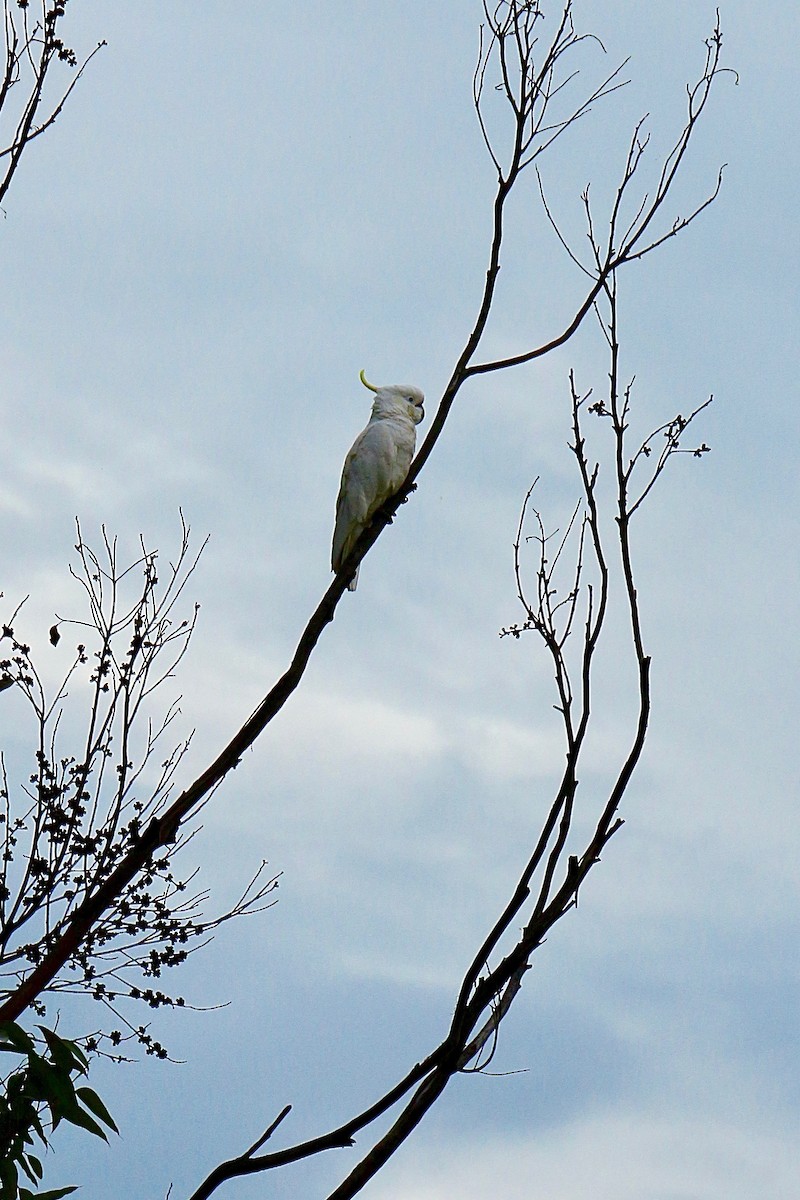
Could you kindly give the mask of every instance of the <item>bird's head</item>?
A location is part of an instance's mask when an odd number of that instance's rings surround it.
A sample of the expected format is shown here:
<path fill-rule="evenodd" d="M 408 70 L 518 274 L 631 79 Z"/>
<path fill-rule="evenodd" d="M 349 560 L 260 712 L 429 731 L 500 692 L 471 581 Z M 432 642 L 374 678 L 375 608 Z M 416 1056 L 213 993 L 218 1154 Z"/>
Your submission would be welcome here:
<path fill-rule="evenodd" d="M 377 387 L 368 382 L 362 369 L 359 377 L 366 388 L 375 393 L 375 400 L 373 404 L 373 413 L 377 415 L 391 415 L 395 413 L 399 413 L 405 416 L 415 424 L 420 423 L 424 417 L 424 394 L 420 389 L 411 385 L 396 385 Z"/>

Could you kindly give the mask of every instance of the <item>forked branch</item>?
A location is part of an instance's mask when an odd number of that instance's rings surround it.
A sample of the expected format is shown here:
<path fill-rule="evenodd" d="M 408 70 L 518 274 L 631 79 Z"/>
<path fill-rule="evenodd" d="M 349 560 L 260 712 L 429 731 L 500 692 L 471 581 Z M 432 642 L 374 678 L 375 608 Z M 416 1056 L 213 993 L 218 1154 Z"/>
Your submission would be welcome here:
<path fill-rule="evenodd" d="M 396 1118 L 327 1200 L 348 1200 L 359 1192 L 410 1134 L 458 1072 L 483 1068 L 479 1057 L 489 1042 L 493 1043 L 519 992 L 533 955 L 555 925 L 575 907 L 582 884 L 601 859 L 603 849 L 622 825 L 619 808 L 643 751 L 650 712 L 650 660 L 644 645 L 630 542 L 629 461 L 625 447 L 631 396 L 620 395 L 616 277 L 604 291 L 611 356 L 608 399 L 588 406 L 591 393 L 580 394 L 570 375 L 573 448 L 582 494 L 580 511 L 572 511 L 563 533 L 548 536 L 541 514 L 533 512 L 536 531 L 527 539 L 524 532 L 532 490 L 526 496 L 514 549 L 514 571 L 525 620 L 501 632 L 518 639 L 530 632 L 540 639 L 551 662 L 563 731 L 566 762 L 562 779 L 511 896 L 463 976 L 446 1037 L 393 1087 L 367 1109 L 326 1134 L 262 1156 L 248 1152 L 216 1167 L 190 1199 L 206 1200 L 226 1181 L 240 1175 L 269 1171 L 334 1148 L 354 1145 L 355 1136 L 402 1103 Z M 615 530 L 628 618 L 630 652 L 638 682 L 638 704 L 628 749 L 611 778 L 605 800 L 598 805 L 592 833 L 576 845 L 574 818 L 579 779 L 592 713 L 591 699 L 597 652 L 608 620 L 609 575 L 604 544 L 604 523 Z M 616 483 L 614 520 L 604 520 L 596 489 L 601 465 L 588 459 L 582 412 L 610 417 L 611 445 L 607 460 Z M 523 551 L 527 543 L 536 545 L 534 601 L 527 600 Z M 561 574 L 569 580 L 565 599 L 556 599 Z M 513 932 L 522 914 L 522 931 Z"/>
<path fill-rule="evenodd" d="M 579 101 L 558 116 L 551 115 L 553 101 L 563 102 L 566 83 L 575 77 L 564 62 L 584 38 L 573 31 L 571 0 L 564 5 L 553 39 L 540 50 L 537 37 L 542 7 L 531 0 L 505 0 L 486 10 L 487 30 L 476 75 L 475 96 L 485 138 L 488 134 L 480 110 L 491 69 L 496 71 L 499 88 L 511 114 L 505 166 L 500 170 L 493 207 L 488 268 L 475 322 L 455 365 L 426 438 L 399 493 L 385 504 L 359 539 L 347 563 L 331 583 L 305 627 L 288 668 L 215 760 L 164 810 L 143 826 L 136 842 L 115 865 L 99 887 L 71 912 L 70 921 L 0 1009 L 0 1019 L 15 1019 L 37 997 L 76 952 L 102 914 L 162 850 L 178 837 L 181 824 L 214 790 L 280 710 L 299 684 L 324 627 L 332 620 L 351 574 L 408 496 L 441 435 L 458 392 L 470 377 L 530 361 L 565 343 L 593 309 L 618 267 L 647 251 L 640 244 L 667 197 L 719 70 L 720 33 L 718 25 L 709 43 L 706 64 L 700 81 L 690 91 L 689 120 L 664 165 L 657 196 L 640 210 L 638 221 L 620 247 L 615 244 L 623 197 L 631 185 L 640 157 L 638 149 L 630 155 L 610 220 L 611 234 L 583 301 L 558 334 L 540 345 L 503 360 L 474 362 L 494 302 L 503 245 L 505 205 L 527 164 L 548 144 L 587 111 L 587 101 Z M 597 593 L 593 593 L 586 625 L 584 663 L 579 673 L 582 713 L 588 712 L 589 672 L 585 657 L 591 658 L 605 611 L 605 593 L 602 578 Z M 554 824 L 571 802 L 576 782 L 567 771 L 553 816 Z M 589 540 L 595 557 L 602 552 L 592 520 L 593 486 L 585 487 Z M 590 93 L 591 103 L 621 86 L 616 71 Z M 570 709 L 572 688 L 564 679 L 561 709 Z M 586 719 L 583 715 L 575 722 L 574 738 L 581 744 Z M 495 163 L 502 161 L 499 149 L 489 150 Z M 508 982 L 518 965 L 509 966 Z"/>

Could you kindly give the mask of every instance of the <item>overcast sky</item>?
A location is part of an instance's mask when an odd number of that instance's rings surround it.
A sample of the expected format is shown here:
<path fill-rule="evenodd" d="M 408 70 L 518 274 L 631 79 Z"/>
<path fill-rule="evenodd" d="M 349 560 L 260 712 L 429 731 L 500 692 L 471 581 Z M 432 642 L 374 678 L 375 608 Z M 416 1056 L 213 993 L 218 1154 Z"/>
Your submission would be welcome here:
<path fill-rule="evenodd" d="M 189 591 L 202 605 L 198 631 L 179 675 L 184 731 L 198 730 L 180 784 L 209 763 L 287 665 L 303 624 L 327 585 L 333 512 L 342 461 L 371 404 L 357 377 L 420 385 L 432 414 L 476 312 L 486 265 L 494 178 L 470 103 L 481 6 L 477 0 L 203 4 L 72 0 L 66 32 L 80 54 L 107 39 L 55 126 L 27 151 L 0 220 L 3 461 L 0 490 L 5 604 L 30 594 L 24 636 L 44 659 L 50 623 L 80 602 L 68 575 L 76 515 L 91 540 L 104 522 L 134 554 L 138 533 L 169 557 L 179 542 L 179 505 L 207 549 Z M 504 1026 L 493 1068 L 504 1077 L 461 1077 L 366 1194 L 379 1200 L 746 1200 L 796 1197 L 800 1154 L 798 1026 L 797 507 L 798 145 L 797 6 L 723 2 L 724 61 L 740 73 L 720 79 L 668 217 L 685 214 L 729 163 L 720 200 L 684 235 L 622 278 L 623 375 L 637 375 L 635 425 L 643 432 L 715 395 L 697 431 L 713 453 L 677 459 L 634 529 L 646 642 L 653 656 L 654 711 L 647 753 L 622 806 L 625 823 L 582 892 L 580 907 L 553 931 Z M 537 475 L 539 504 L 558 524 L 577 493 L 568 440 L 568 369 L 600 392 L 608 369 L 600 336 L 590 325 L 550 359 L 466 386 L 415 494 L 363 564 L 357 594 L 345 596 L 299 691 L 209 805 L 190 851 L 221 909 L 265 857 L 282 876 L 278 906 L 223 930 L 173 985 L 196 1003 L 227 1008 L 165 1017 L 152 1028 L 183 1064 L 96 1065 L 91 1076 L 122 1130 L 109 1146 L 60 1131 L 46 1184 L 83 1182 L 85 1197 L 186 1197 L 216 1162 L 244 1150 L 287 1102 L 295 1106 L 274 1147 L 322 1132 L 374 1099 L 442 1038 L 462 973 L 525 862 L 563 761 L 547 664 L 534 640 L 498 639 L 498 629 L 518 619 L 511 548 L 524 492 Z M 591 180 L 599 213 L 617 181 L 634 121 L 651 113 L 653 168 L 683 124 L 685 84 L 700 72 L 715 5 L 691 0 L 662 5 L 599 0 L 575 6 L 578 24 L 604 40 L 579 56 L 586 83 L 630 54 L 629 87 L 597 108 L 542 164 L 543 178 L 565 232 L 582 239 L 580 192 Z M 484 354 L 512 353 L 549 340 L 570 318 L 584 286 L 544 220 L 532 175 L 511 207 L 500 295 Z M 630 681 L 616 634 L 606 655 L 584 803 L 600 798 L 630 729 Z M 232 1183 L 218 1194 L 232 1198 L 326 1196 L 370 1144 L 289 1171 Z"/>

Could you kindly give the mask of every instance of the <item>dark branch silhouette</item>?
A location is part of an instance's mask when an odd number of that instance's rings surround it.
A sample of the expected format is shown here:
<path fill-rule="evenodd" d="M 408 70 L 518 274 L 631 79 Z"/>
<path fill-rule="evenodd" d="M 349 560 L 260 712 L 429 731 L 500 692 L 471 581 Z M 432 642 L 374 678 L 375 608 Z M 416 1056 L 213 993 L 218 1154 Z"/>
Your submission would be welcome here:
<path fill-rule="evenodd" d="M 634 385 L 619 382 L 618 286 L 623 270 L 686 229 L 717 197 L 723 176 L 686 218 L 667 216 L 673 186 L 719 73 L 722 40 L 718 17 L 698 80 L 687 88 L 687 119 L 661 165 L 653 194 L 633 195 L 649 143 L 643 119 L 633 131 L 614 198 L 600 226 L 586 189 L 583 194 L 589 249 L 586 261 L 567 243 L 547 200 L 537 163 L 550 146 L 623 85 L 624 62 L 575 96 L 574 52 L 583 42 L 600 42 L 574 29 L 572 0 L 565 0 L 549 39 L 540 0 L 484 0 L 484 19 L 472 89 L 478 125 L 496 176 L 486 273 L 473 324 L 438 404 L 434 419 L 403 486 L 375 515 L 305 625 L 290 665 L 212 763 L 174 799 L 170 790 L 180 763 L 180 749 L 170 758 L 151 798 L 129 821 L 126 808 L 136 778 L 124 732 L 111 807 L 104 812 L 87 791 L 90 779 L 103 780 L 100 757 L 114 719 L 127 729 L 158 681 L 155 649 L 182 657 L 192 625 L 173 632 L 166 611 L 155 603 L 155 572 L 143 546 L 140 563 L 146 581 L 139 607 L 117 610 L 115 588 L 120 582 L 113 543 L 105 542 L 112 567 L 106 572 L 78 538 L 91 622 L 103 639 L 93 683 L 97 686 L 85 756 L 59 774 L 53 741 L 60 695 L 47 704 L 26 648 L 7 627 L 13 654 L 0 667 L 0 686 L 23 691 L 40 721 L 40 755 L 28 827 L 32 849 L 19 891 L 3 896 L 14 981 L 0 1010 L 0 1021 L 13 1021 L 50 991 L 62 988 L 69 965 L 98 958 L 109 934 L 132 934 L 123 949 L 134 957 L 151 946 L 146 929 L 117 927 L 126 898 L 139 895 L 141 914 L 159 907 L 151 884 L 187 838 L 186 826 L 298 687 L 314 650 L 359 564 L 415 488 L 463 385 L 474 377 L 530 362 L 565 344 L 590 315 L 599 319 L 610 355 L 608 393 L 594 402 L 570 374 L 569 393 L 579 498 L 559 534 L 533 506 L 533 487 L 524 501 L 514 548 L 514 571 L 523 620 L 502 630 L 502 636 L 538 638 L 549 658 L 564 740 L 566 766 L 540 827 L 532 833 L 528 862 L 460 980 L 448 1029 L 436 1046 L 381 1097 L 334 1129 L 284 1149 L 261 1152 L 290 1115 L 288 1104 L 249 1149 L 214 1168 L 190 1200 L 205 1200 L 229 1179 L 283 1167 L 327 1150 L 354 1146 L 357 1136 L 394 1110 L 394 1117 L 328 1199 L 352 1198 L 379 1171 L 460 1072 L 485 1069 L 535 953 L 553 927 L 576 906 L 579 890 L 622 823 L 620 805 L 643 750 L 650 712 L 650 662 L 642 632 L 630 537 L 631 522 L 675 454 L 705 454 L 708 446 L 684 447 L 682 437 L 705 404 L 670 419 L 630 450 L 628 434 Z M 510 357 L 483 360 L 478 356 L 497 295 L 503 251 L 507 201 L 533 163 L 544 212 L 569 259 L 587 279 L 583 299 L 542 343 L 530 338 Z M 609 621 L 611 558 L 598 484 L 601 474 L 614 480 L 613 537 L 621 578 L 638 703 L 626 749 L 595 808 L 593 829 L 580 841 L 573 820 L 587 738 L 591 725 L 598 649 Z M 7 69 L 0 91 L 0 111 L 24 63 L 32 70 L 32 92 L 4 152 L 12 175 L 23 146 L 55 120 L 61 104 L 40 117 L 44 74 L 54 59 L 77 65 L 54 32 L 66 1 L 60 0 L 31 28 L 25 11 L 19 34 L 6 3 Z M 262 882 L 260 872 L 233 912 L 259 908 L 275 881 Z M 53 880 L 68 879 L 81 852 L 95 867 L 72 891 L 54 889 Z M 12 937 L 44 912 L 45 933 L 22 953 Z M 586 419 L 608 437 L 608 449 L 595 460 L 587 448 Z M 46 870 L 37 868 L 38 848 L 63 819 L 68 832 L 52 839 Z M 498 96 L 504 108 L 506 128 L 499 136 L 486 106 Z M 74 793 L 80 796 L 89 835 L 63 804 Z M 128 648 L 121 656 L 114 647 L 121 629 L 129 634 Z M 175 573 L 170 604 L 179 596 L 186 579 Z M 174 900 L 174 877 L 166 876 L 165 903 Z M 110 718 L 104 705 L 108 681 L 115 707 Z M 50 632 L 54 645 L 61 636 L 59 620 Z M 122 974 L 116 965 L 108 973 L 118 986 Z M 527 563 L 530 546 L 537 547 L 533 567 Z M 178 905 L 176 920 L 192 922 Z"/>
<path fill-rule="evenodd" d="M 493 208 L 493 225 L 486 279 L 477 317 L 444 391 L 431 426 L 402 488 L 375 516 L 306 624 L 289 667 L 211 765 L 178 796 L 164 813 L 152 819 L 136 843 L 99 888 L 76 909 L 70 924 L 0 1008 L 0 1020 L 14 1019 L 24 1011 L 76 951 L 98 918 L 161 848 L 174 842 L 181 824 L 237 764 L 299 685 L 313 651 L 356 569 L 409 494 L 442 433 L 450 411 L 463 384 L 474 375 L 500 370 L 539 358 L 567 342 L 591 311 L 617 269 L 649 252 L 679 230 L 675 228 L 646 245 L 641 245 L 667 198 L 720 67 L 721 37 L 719 21 L 706 47 L 706 61 L 699 81 L 690 89 L 687 122 L 662 167 L 660 183 L 652 198 L 642 201 L 637 218 L 617 247 L 616 243 L 622 207 L 646 148 L 638 126 L 632 139 L 623 174 L 610 215 L 608 237 L 603 247 L 593 238 L 594 276 L 585 298 L 558 334 L 539 346 L 501 360 L 473 363 L 491 312 L 500 270 L 506 201 L 527 165 L 536 157 L 537 138 L 545 137 L 549 145 L 586 111 L 586 101 L 578 101 L 570 110 L 546 123 L 545 118 L 555 97 L 563 102 L 563 83 L 555 84 L 556 68 L 569 50 L 585 39 L 574 32 L 571 2 L 565 4 L 555 36 L 543 52 L 538 68 L 533 63 L 539 40 L 535 32 L 543 11 L 538 3 L 504 2 L 486 9 L 487 44 L 482 47 L 474 101 L 480 119 L 490 55 L 499 67 L 503 95 L 511 112 L 511 145 L 505 165 L 498 166 L 498 183 Z M 594 102 L 618 86 L 616 70 L 591 94 Z M 711 197 L 679 225 L 684 229 L 710 202 Z M 493 162 L 503 164 L 499 151 L 492 152 Z"/>
<path fill-rule="evenodd" d="M 26 146 L 54 124 L 90 62 L 106 42 L 100 42 L 79 66 L 76 52 L 65 44 L 60 34 L 60 22 L 64 16 L 68 0 L 43 0 L 32 5 L 27 1 L 3 0 L 4 65 L 0 82 L 0 167 L 0 205 L 5 197 Z M 71 82 L 63 88 L 55 101 L 47 100 L 54 67 L 60 65 L 75 70 Z M 19 96 L 20 104 L 13 103 Z"/>

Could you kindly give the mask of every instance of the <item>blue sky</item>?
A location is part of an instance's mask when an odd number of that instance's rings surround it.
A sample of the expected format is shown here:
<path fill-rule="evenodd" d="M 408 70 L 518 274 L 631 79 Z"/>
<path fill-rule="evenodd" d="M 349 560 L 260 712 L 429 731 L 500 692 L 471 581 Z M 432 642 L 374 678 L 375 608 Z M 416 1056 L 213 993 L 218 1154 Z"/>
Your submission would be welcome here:
<path fill-rule="evenodd" d="M 299 631 L 327 584 L 333 510 L 343 457 L 370 410 L 357 376 L 422 386 L 432 413 L 474 316 L 485 271 L 493 178 L 470 103 L 479 3 L 238 4 L 111 4 L 72 0 L 69 33 L 79 50 L 108 39 L 54 128 L 27 151 L 0 220 L 4 458 L 0 495 L 6 599 L 29 594 L 27 639 L 44 650 L 52 615 L 78 603 L 67 572 L 77 515 L 90 538 L 104 521 L 134 551 L 138 532 L 168 555 L 178 543 L 180 505 L 200 539 L 212 535 L 190 593 L 202 603 L 199 626 L 179 680 L 185 730 L 197 730 L 181 784 L 217 753 L 289 661 Z M 798 1052 L 797 589 L 797 183 L 796 8 L 723 3 L 724 60 L 741 78 L 722 78 L 688 160 L 675 211 L 684 213 L 729 163 L 720 200 L 682 237 L 621 279 L 624 374 L 635 374 L 642 432 L 716 394 L 697 432 L 714 453 L 676 461 L 634 530 L 646 639 L 653 656 L 654 708 L 648 751 L 622 808 L 626 823 L 582 893 L 580 908 L 551 933 L 505 1025 L 494 1067 L 517 1075 L 460 1078 L 368 1194 L 379 1200 L 474 1200 L 542 1196 L 552 1200 L 787 1200 L 796 1194 L 800 1101 Z M 287 1102 L 295 1107 L 283 1130 L 291 1142 L 322 1131 L 369 1102 L 441 1038 L 463 969 L 513 884 L 562 763 L 547 666 L 533 641 L 499 640 L 498 629 L 517 619 L 511 549 L 522 498 L 538 474 L 540 504 L 561 521 L 575 491 L 567 442 L 567 371 L 600 390 L 608 370 L 598 333 L 590 325 L 550 359 L 466 386 L 415 494 L 363 565 L 357 594 L 344 598 L 299 691 L 207 808 L 194 852 L 221 907 L 264 857 L 282 876 L 278 906 L 228 928 L 187 967 L 178 989 L 217 1012 L 180 1014 L 155 1028 L 183 1064 L 97 1065 L 92 1077 L 123 1131 L 107 1148 L 63 1135 L 47 1182 L 83 1182 L 86 1197 L 185 1196 L 217 1161 L 245 1149 Z M 715 7 L 692 1 L 660 6 L 608 1 L 576 6 L 577 23 L 602 37 L 611 66 L 630 53 L 630 87 L 599 106 L 541 166 L 564 230 L 581 239 L 580 191 L 591 179 L 599 210 L 616 182 L 634 121 L 651 112 L 654 162 L 683 122 L 686 84 L 699 70 Z M 511 353 L 557 333 L 583 289 L 544 221 L 530 176 L 511 208 L 501 290 L 485 353 Z M 598 795 L 624 739 L 630 701 L 611 641 L 585 795 Z M 291 1173 L 231 1183 L 219 1196 L 324 1197 L 356 1161 L 352 1151 L 337 1151 Z"/>

